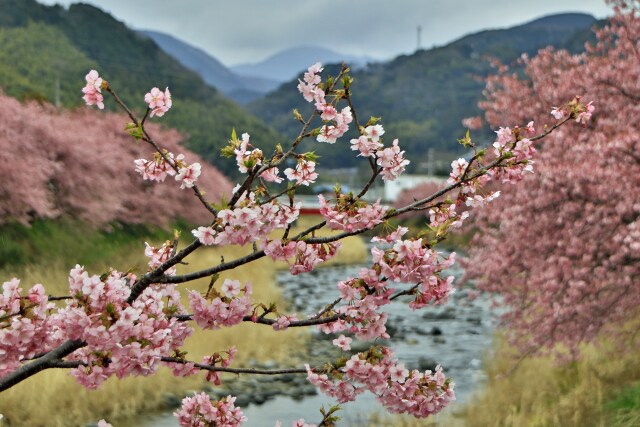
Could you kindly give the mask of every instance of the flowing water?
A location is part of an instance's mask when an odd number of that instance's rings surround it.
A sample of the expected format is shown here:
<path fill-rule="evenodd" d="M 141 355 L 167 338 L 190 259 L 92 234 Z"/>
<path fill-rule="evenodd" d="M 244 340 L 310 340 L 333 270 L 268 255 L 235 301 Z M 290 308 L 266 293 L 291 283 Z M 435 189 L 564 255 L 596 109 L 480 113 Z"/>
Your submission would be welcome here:
<path fill-rule="evenodd" d="M 489 308 L 489 302 L 481 297 L 471 302 L 466 299 L 465 290 L 454 294 L 446 305 L 435 307 L 426 307 L 413 313 L 406 304 L 396 302 L 383 308 L 390 314 L 387 326 L 392 338 L 387 344 L 393 348 L 397 358 L 409 368 L 432 369 L 437 362 L 443 366 L 446 374 L 454 379 L 458 405 L 465 402 L 481 383 L 484 377 L 481 361 L 485 352 L 490 348 L 495 319 Z M 318 394 L 310 395 L 315 391 L 304 384 L 304 375 L 299 378 L 289 378 L 279 383 L 277 378 L 255 378 L 241 387 L 246 387 L 245 395 L 239 394 L 238 400 L 249 420 L 245 425 L 249 427 L 273 426 L 276 419 L 281 421 L 287 427 L 294 419 L 304 418 L 309 422 L 317 422 L 321 417 L 318 409 L 322 406 L 328 407 L 336 403 L 330 398 Z M 321 268 L 309 273 L 293 277 L 285 271 L 277 277 L 285 296 L 291 303 L 291 311 L 297 312 L 300 319 L 307 313 L 317 312 L 327 302 L 339 297 L 335 283 L 349 277 L 356 277 L 362 265 L 352 265 Z M 357 400 L 344 405 L 338 414 L 343 420 L 340 425 L 357 426 L 366 424 L 369 414 L 384 411 L 370 393 L 359 395 Z M 329 340 L 314 331 L 318 339 L 312 341 L 310 349 L 315 360 L 330 360 L 331 354 L 335 358 L 340 353 L 337 348 L 326 344 Z M 167 414 L 152 418 L 142 426 L 173 427 L 178 426 L 174 416 Z M 460 277 L 462 272 L 459 268 L 450 270 L 450 274 Z M 248 403 L 255 398 L 262 404 Z"/>

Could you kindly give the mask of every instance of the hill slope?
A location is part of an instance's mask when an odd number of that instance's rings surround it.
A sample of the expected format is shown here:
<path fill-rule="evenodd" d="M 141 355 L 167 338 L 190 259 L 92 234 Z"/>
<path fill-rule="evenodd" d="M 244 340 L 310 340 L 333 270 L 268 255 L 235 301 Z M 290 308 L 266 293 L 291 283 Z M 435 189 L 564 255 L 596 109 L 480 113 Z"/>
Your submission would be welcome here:
<path fill-rule="evenodd" d="M 274 89 L 279 85 L 278 81 L 252 76 L 239 75 L 233 72 L 218 60 L 202 50 L 188 44 L 170 35 L 154 31 L 139 31 L 149 37 L 164 51 L 175 58 L 187 68 L 199 74 L 205 82 L 215 87 L 232 99 L 241 103 L 246 103 Z"/>
<path fill-rule="evenodd" d="M 461 119 L 481 113 L 476 103 L 481 99 L 484 86 L 483 78 L 491 72 L 488 58 L 497 58 L 506 63 L 514 61 L 522 53 L 535 54 L 537 50 L 548 45 L 562 46 L 570 41 L 573 46 L 580 45 L 575 39 L 577 33 L 583 38 L 589 34 L 588 28 L 595 23 L 595 18 L 584 14 L 562 14 L 542 18 L 520 26 L 502 30 L 490 30 L 466 36 L 448 45 L 401 56 L 389 62 L 373 64 L 361 71 L 354 71 L 353 97 L 359 117 L 382 116 L 389 137 L 398 137 L 412 162 L 410 169 L 416 171 L 429 148 L 438 150 L 441 158 L 460 155 L 460 147 L 456 140 L 464 135 Z M 297 80 L 292 80 L 267 97 L 249 104 L 249 109 L 287 135 L 294 135 L 298 128 L 291 115 L 291 109 L 296 108 L 307 114 L 310 108 L 296 91 Z M 347 166 L 352 164 L 352 156 L 332 156 L 336 150 L 324 145 L 317 145 L 323 166 Z M 493 137 L 489 129 L 485 129 L 479 134 L 488 140 Z M 337 72 L 337 67 L 327 67 L 326 71 L 334 76 Z"/>
<path fill-rule="evenodd" d="M 170 87 L 174 98 L 174 109 L 162 119 L 163 123 L 176 128 L 189 137 L 185 144 L 229 174 L 234 174 L 236 167 L 232 162 L 219 160 L 219 149 L 225 144 L 233 128 L 251 133 L 257 143 L 273 146 L 279 136 L 260 120 L 253 116 L 209 86 L 194 72 L 187 69 L 176 60 L 162 51 L 153 41 L 131 30 L 108 14 L 88 4 L 75 4 L 66 9 L 59 6 L 44 6 L 32 0 L 0 0 L 0 58 L 7 58 L 0 63 L 0 86 L 7 93 L 20 98 L 33 98 L 55 102 L 57 91 L 62 106 L 74 107 L 82 104 L 80 89 L 83 84 L 84 74 L 92 67 L 98 69 L 131 107 L 138 111 L 144 111 L 143 95 L 153 86 Z"/>
<path fill-rule="evenodd" d="M 330 63 L 340 63 L 344 61 L 354 67 L 359 67 L 365 65 L 369 62 L 374 62 L 371 58 L 342 54 L 322 47 L 314 46 L 296 46 L 277 53 L 258 63 L 245 64 L 241 64 L 231 67 L 231 70 L 240 75 L 257 76 L 262 76 L 280 82 L 284 82 L 289 80 L 315 62 Z"/>
<path fill-rule="evenodd" d="M 165 225 L 179 217 L 193 223 L 207 223 L 211 215 L 189 190 L 181 190 L 179 184 L 170 178 L 161 184 L 145 181 L 134 170 L 134 160 L 140 158 L 151 159 L 152 149 L 145 144 L 137 143 L 121 130 L 127 119 L 126 115 L 100 112 L 89 109 L 59 112 L 49 105 L 42 106 L 34 102 L 24 104 L 0 93 L 0 165 L 0 201 L 0 224 L 14 222 L 29 223 L 37 219 L 66 217 L 101 226 L 114 221 L 130 224 L 146 224 Z M 223 175 L 212 166 L 204 164 L 198 185 L 209 192 L 208 197 L 212 202 L 229 195 L 232 185 Z M 184 152 L 187 162 L 203 162 L 198 156 L 179 146 L 180 136 L 175 130 L 162 129 L 156 124 L 149 124 L 149 132 L 157 136 L 163 147 L 176 154 Z"/>

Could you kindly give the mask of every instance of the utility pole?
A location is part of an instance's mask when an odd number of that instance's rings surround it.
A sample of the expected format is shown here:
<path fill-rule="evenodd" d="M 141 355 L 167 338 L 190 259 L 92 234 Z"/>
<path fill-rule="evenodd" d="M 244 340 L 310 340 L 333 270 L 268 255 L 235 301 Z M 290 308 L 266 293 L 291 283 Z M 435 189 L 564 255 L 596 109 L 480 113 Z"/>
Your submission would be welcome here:
<path fill-rule="evenodd" d="M 423 26 L 419 25 L 417 27 L 417 45 L 416 50 L 420 50 L 422 48 L 421 45 L 421 37 L 422 27 Z"/>
<path fill-rule="evenodd" d="M 56 108 L 59 108 L 60 106 L 60 81 L 59 77 L 56 77 L 55 85 L 54 104 Z"/>

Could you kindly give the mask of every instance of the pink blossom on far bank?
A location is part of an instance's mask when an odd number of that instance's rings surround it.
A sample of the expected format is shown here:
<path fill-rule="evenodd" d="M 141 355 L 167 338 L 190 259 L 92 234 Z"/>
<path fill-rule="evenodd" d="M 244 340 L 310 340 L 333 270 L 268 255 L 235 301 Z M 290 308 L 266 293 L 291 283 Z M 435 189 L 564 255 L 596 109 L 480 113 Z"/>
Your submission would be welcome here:
<path fill-rule="evenodd" d="M 0 115 L 3 119 L 3 136 L 0 140 L 0 179 L 4 191 L 0 205 L 0 224 L 10 219 L 26 224 L 36 219 L 52 219 L 64 216 L 101 227 L 114 222 L 165 226 L 179 217 L 196 224 L 206 224 L 210 217 L 210 212 L 202 206 L 190 191 L 181 191 L 178 185 L 150 185 L 150 181 L 144 181 L 138 173 L 147 173 L 147 179 L 161 179 L 163 174 L 171 176 L 174 171 L 163 161 L 158 163 L 147 144 L 134 143 L 130 135 L 122 131 L 123 124 L 130 120 L 126 115 L 112 113 L 106 114 L 86 108 L 70 111 L 56 111 L 53 107 L 30 102 L 23 103 L 0 93 Z M 185 138 L 176 131 L 147 122 L 144 127 L 170 153 L 184 153 L 189 162 L 199 162 L 203 167 L 198 182 L 209 200 L 216 203 L 223 194 L 230 194 L 233 184 L 213 166 L 180 145 Z M 134 166 L 133 159 L 147 159 Z"/>

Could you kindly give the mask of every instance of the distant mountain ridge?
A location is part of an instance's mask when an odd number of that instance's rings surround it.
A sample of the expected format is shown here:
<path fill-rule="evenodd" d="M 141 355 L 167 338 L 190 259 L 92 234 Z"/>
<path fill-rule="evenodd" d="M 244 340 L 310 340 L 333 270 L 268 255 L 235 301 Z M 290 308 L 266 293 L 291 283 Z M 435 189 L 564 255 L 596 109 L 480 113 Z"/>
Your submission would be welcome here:
<path fill-rule="evenodd" d="M 260 62 L 247 64 L 241 64 L 230 67 L 237 74 L 250 76 L 257 75 L 281 82 L 287 81 L 295 77 L 304 70 L 311 64 L 318 62 L 327 63 L 340 63 L 344 61 L 354 68 L 361 67 L 371 62 L 375 62 L 374 58 L 339 53 L 326 48 L 315 46 L 296 46 L 284 50 L 277 53 Z"/>
<path fill-rule="evenodd" d="M 411 161 L 410 170 L 421 173 L 422 160 L 429 149 L 435 149 L 441 159 L 457 157 L 463 152 L 456 140 L 464 135 L 465 130 L 460 123 L 463 118 L 480 114 L 478 104 L 484 88 L 484 78 L 493 71 L 488 59 L 495 58 L 507 64 L 514 62 L 523 53 L 534 56 L 538 50 L 549 45 L 576 51 L 584 50 L 584 42 L 593 37 L 590 28 L 598 22 L 592 16 L 580 13 L 567 13 L 543 17 L 512 28 L 483 31 L 465 36 L 447 45 L 400 56 L 388 62 L 372 64 L 361 70 L 353 71 L 353 100 L 360 118 L 381 117 L 387 131 L 385 138 L 397 138 Z M 314 108 L 303 101 L 296 89 L 298 79 L 292 79 L 267 96 L 250 103 L 248 108 L 284 134 L 294 137 L 300 129 L 292 118 L 291 111 L 297 108 L 305 117 Z M 337 155 L 335 147 L 318 144 L 313 148 L 321 157 L 319 163 L 325 167 L 343 167 L 356 165 L 353 156 Z M 479 141 L 490 142 L 494 136 L 489 128 L 475 133 Z M 336 75 L 340 67 L 325 64 L 325 74 Z M 321 126 L 320 120 L 311 126 Z M 443 161 L 443 171 L 449 165 Z"/>
<path fill-rule="evenodd" d="M 279 85 L 278 81 L 252 76 L 239 75 L 233 72 L 218 60 L 204 51 L 165 33 L 147 30 L 143 30 L 138 32 L 150 38 L 164 51 L 175 58 L 185 67 L 197 73 L 209 84 L 217 88 L 230 98 L 242 103 L 250 101 L 274 89 Z"/>

